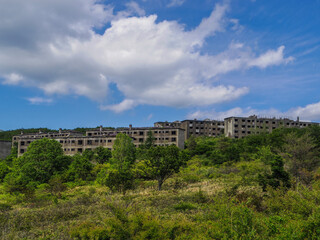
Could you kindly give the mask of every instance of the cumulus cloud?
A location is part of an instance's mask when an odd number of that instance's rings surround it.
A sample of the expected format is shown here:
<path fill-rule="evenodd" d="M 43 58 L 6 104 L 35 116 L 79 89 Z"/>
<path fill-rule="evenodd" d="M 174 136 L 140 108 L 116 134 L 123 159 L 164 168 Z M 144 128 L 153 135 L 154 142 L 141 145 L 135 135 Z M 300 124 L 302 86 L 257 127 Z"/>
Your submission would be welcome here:
<path fill-rule="evenodd" d="M 251 115 L 257 115 L 263 117 L 286 117 L 294 119 L 298 117 L 302 120 L 307 121 L 320 121 L 320 102 L 316 103 L 310 104 L 303 107 L 297 107 L 290 109 L 287 111 L 280 111 L 276 109 L 269 109 L 263 110 L 253 109 L 249 107 L 247 108 L 242 108 L 238 107 L 230 109 L 226 111 L 218 112 L 214 110 L 208 111 L 197 111 L 189 114 L 187 118 L 195 119 L 193 118 L 202 119 L 208 118 L 213 119 L 223 119 L 227 117 L 236 116 L 243 117 L 247 117 Z"/>
<path fill-rule="evenodd" d="M 229 72 L 253 67 L 264 68 L 273 65 L 285 64 L 292 61 L 292 57 L 284 58 L 284 46 L 280 46 L 277 50 L 270 50 L 260 55 L 256 54 L 242 43 L 231 43 L 228 49 L 216 55 L 201 54 L 201 48 L 206 39 L 224 30 L 228 21 L 226 15 L 229 5 L 217 4 L 209 17 L 202 20 L 198 27 L 190 31 L 186 31 L 183 25 L 175 21 L 158 21 L 156 15 L 145 16 L 144 10 L 134 1 L 127 3 L 124 11 L 114 13 L 113 6 L 103 5 L 96 0 L 42 1 L 31 0 L 27 1 L 18 0 L 13 3 L 9 0 L 0 0 L 0 76 L 5 84 L 39 87 L 48 95 L 61 94 L 72 94 L 84 96 L 99 102 L 102 110 L 109 110 L 120 112 L 130 109 L 140 104 L 181 107 L 210 105 L 236 99 L 248 93 L 249 89 L 244 86 L 239 88 L 217 84 L 216 77 Z M 113 106 L 106 102 L 110 83 L 115 85 L 124 97 L 123 101 Z M 103 27 L 107 22 L 111 25 L 100 35 L 93 30 Z M 19 9 L 16 8 L 18 1 Z"/>
<path fill-rule="evenodd" d="M 316 103 L 315 103 L 307 105 L 304 107 L 299 107 L 290 109 L 287 113 L 288 115 L 293 116 L 299 116 L 302 118 L 300 119 L 311 120 L 315 120 L 320 121 L 320 102 Z"/>

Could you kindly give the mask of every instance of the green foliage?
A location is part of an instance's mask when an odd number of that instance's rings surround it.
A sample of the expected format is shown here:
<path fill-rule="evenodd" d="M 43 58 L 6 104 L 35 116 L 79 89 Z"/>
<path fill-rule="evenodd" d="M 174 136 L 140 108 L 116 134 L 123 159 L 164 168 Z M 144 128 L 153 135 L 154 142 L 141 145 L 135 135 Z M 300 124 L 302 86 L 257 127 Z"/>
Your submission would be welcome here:
<path fill-rule="evenodd" d="M 86 159 L 86 160 L 90 162 L 93 161 L 94 157 L 94 152 L 90 149 L 84 149 L 86 150 L 82 153 L 82 157 Z"/>
<path fill-rule="evenodd" d="M 212 151 L 209 158 L 211 159 L 212 163 L 210 164 L 221 164 L 227 162 L 235 162 L 240 161 L 240 149 L 238 145 L 233 139 L 227 138 L 223 137 L 225 138 L 218 138 L 217 140 L 215 149 Z"/>
<path fill-rule="evenodd" d="M 112 156 L 111 150 L 110 150 L 107 148 L 105 148 L 101 146 L 97 147 L 94 151 L 95 155 L 94 154 L 94 159 L 97 163 L 102 164 L 109 162 Z"/>
<path fill-rule="evenodd" d="M 10 155 L 5 158 L 5 162 L 10 166 L 11 166 L 13 161 L 17 158 L 18 154 L 18 150 L 17 146 L 13 146 L 11 149 L 11 151 Z"/>
<path fill-rule="evenodd" d="M 140 145 L 144 147 L 142 148 L 149 149 L 154 146 L 155 140 L 155 138 L 152 131 L 150 129 L 147 134 L 147 138 L 145 142 L 145 143 L 146 144 Z"/>
<path fill-rule="evenodd" d="M 150 176 L 158 181 L 158 189 L 160 190 L 165 180 L 171 176 L 179 171 L 180 167 L 184 165 L 188 161 L 188 157 L 184 152 L 180 152 L 179 148 L 174 145 L 168 146 L 159 146 L 152 148 L 150 148 L 147 154 L 147 159 L 145 160 L 145 164 L 148 168 Z"/>
<path fill-rule="evenodd" d="M 53 176 L 49 181 L 47 186 L 47 190 L 53 195 L 60 197 L 61 197 L 61 192 L 65 191 L 67 188 L 65 184 L 64 185 L 63 180 L 61 176 Z"/>
<path fill-rule="evenodd" d="M 189 152 L 190 156 L 195 156 L 197 153 L 197 143 L 196 139 L 193 135 L 189 137 L 190 138 L 186 140 L 185 145 L 186 150 Z"/>
<path fill-rule="evenodd" d="M 135 156 L 136 149 L 133 143 L 131 138 L 125 134 L 121 133 L 120 132 L 117 136 L 113 146 L 112 157 L 111 161 L 112 163 L 117 165 L 121 168 L 122 165 L 130 165 L 134 163 L 136 159 L 136 154 Z"/>
<path fill-rule="evenodd" d="M 66 168 L 60 160 L 50 165 L 56 169 L 47 182 L 39 185 L 39 180 L 35 181 L 34 175 L 21 170 L 22 160 L 13 156 L 11 161 L 5 161 L 6 165 L 11 171 L 5 174 L 4 183 L 0 185 L 0 239 L 7 239 L 233 239 L 319 239 L 320 220 L 320 170 L 317 163 L 319 135 L 317 127 L 304 129 L 279 129 L 270 134 L 253 135 L 243 139 L 207 138 L 195 138 L 187 144 L 186 152 L 171 146 L 163 147 L 139 148 L 136 154 L 131 139 L 120 134 L 111 159 L 101 158 L 103 163 L 93 166 L 89 161 L 98 162 L 96 151 L 74 156 L 72 164 Z M 293 170 L 287 173 L 284 169 L 290 169 L 292 162 L 298 166 L 298 181 L 291 189 L 289 179 L 295 179 Z M 162 192 L 153 190 L 162 176 L 167 176 Z M 187 161 L 186 167 L 179 168 L 182 160 Z M 94 180 L 103 186 L 85 180 Z M 64 183 L 67 177 L 73 182 Z M 169 176 L 160 174 L 169 171 Z M 126 196 L 122 195 L 134 187 Z M 137 153 L 138 161 L 134 160 Z M 190 161 L 188 155 L 193 155 Z M 43 155 L 41 150 L 38 155 Z"/>
<path fill-rule="evenodd" d="M 63 173 L 67 168 L 70 162 L 70 158 L 63 155 L 63 151 L 60 144 L 56 140 L 43 139 L 32 142 L 28 148 L 28 151 L 22 156 L 14 160 L 12 164 L 12 173 L 7 175 L 4 180 L 6 188 L 9 192 L 21 191 L 25 191 L 34 187 L 38 184 L 48 182 L 53 175 L 57 175 Z"/>
<path fill-rule="evenodd" d="M 98 175 L 96 180 L 98 184 L 104 185 L 108 187 L 114 192 L 118 191 L 124 194 L 125 194 L 127 190 L 132 189 L 134 186 L 134 177 L 131 168 L 119 168 L 115 165 L 105 164 L 105 167 L 102 169 Z"/>
<path fill-rule="evenodd" d="M 125 194 L 127 190 L 134 188 L 134 180 L 133 165 L 135 162 L 135 147 L 130 137 L 121 133 L 117 135 L 115 142 L 113 146 L 112 157 L 110 164 L 106 164 L 106 165 L 97 176 L 97 182 L 103 185 L 107 186 L 113 191 L 117 191 L 121 192 Z"/>
<path fill-rule="evenodd" d="M 82 155 L 77 154 L 72 157 L 72 159 L 73 159 L 66 173 L 66 176 L 67 180 L 72 181 L 85 180 L 89 180 L 91 176 L 91 172 L 93 168 L 93 164 L 88 160 L 86 156 L 82 156 Z"/>
<path fill-rule="evenodd" d="M 295 133 L 290 133 L 285 136 L 285 143 L 282 149 L 282 155 L 285 160 L 285 163 L 288 170 L 296 179 L 300 178 L 303 174 L 303 170 L 309 171 L 313 171 L 319 166 L 320 162 L 319 151 L 313 141 L 309 134 L 304 134 L 300 136 Z"/>
<path fill-rule="evenodd" d="M 20 192 L 24 193 L 34 188 L 30 186 L 27 184 L 31 182 L 29 178 L 24 175 L 20 172 L 16 171 L 13 171 L 6 175 L 6 176 L 4 179 L 4 187 L 6 191 L 6 192 L 13 193 Z"/>
<path fill-rule="evenodd" d="M 181 202 L 173 206 L 175 210 L 180 211 L 184 211 L 196 209 L 196 206 L 195 208 L 194 204 L 186 202 Z"/>
<path fill-rule="evenodd" d="M 8 166 L 5 162 L 6 161 L 1 161 L 0 159 L 0 182 L 2 182 L 5 177 L 10 171 L 9 167 Z"/>
<path fill-rule="evenodd" d="M 284 164 L 282 159 L 281 156 L 274 155 L 272 160 L 268 163 L 271 167 L 271 174 L 266 173 L 263 175 L 260 174 L 258 178 L 259 183 L 263 190 L 264 191 L 266 191 L 267 186 L 270 186 L 274 188 L 282 187 L 286 188 L 290 188 L 291 184 L 290 181 L 290 177 L 288 173 L 284 170 Z"/>

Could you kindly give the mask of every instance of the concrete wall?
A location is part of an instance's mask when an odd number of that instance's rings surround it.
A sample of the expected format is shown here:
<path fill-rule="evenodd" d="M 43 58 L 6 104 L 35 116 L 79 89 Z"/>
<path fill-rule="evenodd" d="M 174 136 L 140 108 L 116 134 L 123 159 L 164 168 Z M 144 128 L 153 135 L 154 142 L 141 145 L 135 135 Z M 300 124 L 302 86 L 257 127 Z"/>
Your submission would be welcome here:
<path fill-rule="evenodd" d="M 0 159 L 3 159 L 9 155 L 11 151 L 11 142 L 5 141 L 0 141 Z"/>

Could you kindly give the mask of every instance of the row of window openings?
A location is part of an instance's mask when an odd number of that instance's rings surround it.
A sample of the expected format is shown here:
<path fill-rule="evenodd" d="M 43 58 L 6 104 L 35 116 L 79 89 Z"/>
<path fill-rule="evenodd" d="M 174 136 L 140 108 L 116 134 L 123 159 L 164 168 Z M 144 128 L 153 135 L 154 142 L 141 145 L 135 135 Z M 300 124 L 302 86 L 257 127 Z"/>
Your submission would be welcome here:
<path fill-rule="evenodd" d="M 262 126 L 252 126 L 254 128 L 260 129 L 258 128 L 263 129 L 269 129 L 269 128 L 267 125 L 266 127 Z M 249 125 L 243 125 L 240 127 L 244 128 L 248 127 L 246 128 L 250 128 L 252 127 Z M 234 125 L 235 128 L 239 127 L 237 126 L 239 125 Z M 272 127 L 272 129 L 276 129 L 276 127 Z"/>
<path fill-rule="evenodd" d="M 68 149 L 66 148 L 63 150 L 66 152 L 73 152 L 76 150 L 73 148 L 70 149 L 69 147 Z M 77 152 L 82 153 L 83 151 L 83 149 L 82 148 L 78 148 L 77 151 Z M 90 148 L 85 149 L 91 151 L 93 150 Z M 112 148 L 107 148 L 110 150 L 112 150 Z"/>
<path fill-rule="evenodd" d="M 211 123 L 210 126 L 216 125 L 220 126 L 224 126 L 224 123 Z M 189 127 L 193 127 L 193 124 L 191 123 L 190 122 Z M 198 125 L 199 127 L 199 124 L 194 124 L 196 127 Z M 203 124 L 200 125 L 205 126 Z M 207 124 L 205 125 L 210 125 L 208 124 Z"/>
<path fill-rule="evenodd" d="M 61 140 L 59 141 L 61 144 L 66 143 L 71 143 L 75 144 L 75 140 L 64 140 L 66 141 Z M 113 141 L 110 139 L 106 140 L 100 140 L 100 143 L 106 143 L 106 142 L 110 143 Z M 155 138 L 155 140 L 169 140 L 169 138 Z M 93 144 L 93 140 L 88 140 L 87 143 L 87 145 L 91 145 Z M 78 140 L 77 144 L 79 145 L 83 145 L 83 140 Z M 144 138 L 141 138 L 140 137 L 139 142 L 143 142 L 144 140 Z M 25 144 L 25 142 L 23 141 L 21 141 L 21 146 L 24 146 Z M 94 140 L 95 143 L 99 143 L 99 140 Z M 175 141 L 176 141 L 176 138 L 173 138 L 170 140 Z M 32 141 L 27 141 L 27 144 L 30 144 L 31 142 Z"/>
<path fill-rule="evenodd" d="M 169 131 L 154 131 L 154 134 L 163 133 L 169 133 Z M 97 132 L 93 133 L 88 133 L 88 136 L 97 135 L 101 135 L 101 133 L 100 132 L 96 133 Z M 138 134 L 138 132 L 121 132 L 129 135 L 131 134 L 135 134 L 134 135 Z M 139 135 L 142 136 L 143 136 L 145 132 L 141 131 L 140 130 Z M 171 135 L 175 135 L 177 134 L 176 131 L 171 131 Z M 112 133 L 110 134 L 115 134 L 118 132 L 109 132 L 109 134 Z"/>
<path fill-rule="evenodd" d="M 220 129 L 213 128 L 209 128 L 205 127 L 207 128 L 200 127 L 202 128 L 197 127 L 194 129 L 198 129 L 205 130 L 203 129 L 207 130 L 211 130 L 216 131 L 214 130 L 218 130 Z M 190 129 L 193 129 L 193 127 L 190 127 Z"/>
<path fill-rule="evenodd" d="M 248 132 L 244 131 L 241 131 L 242 134 L 247 134 L 245 133 L 250 134 L 251 134 L 251 131 L 246 131 Z M 240 132 L 236 130 L 235 129 L 235 134 L 238 134 Z M 258 134 L 261 132 L 258 131 L 254 133 Z"/>
<path fill-rule="evenodd" d="M 54 135 L 39 135 L 41 136 L 37 135 L 33 135 L 33 137 L 31 134 L 30 138 L 38 138 L 53 137 L 66 137 L 70 135 L 68 134 L 56 134 Z M 15 138 L 14 136 L 14 140 L 17 140 L 16 136 Z"/>
<path fill-rule="evenodd" d="M 270 124 L 269 123 L 269 121 L 257 120 L 258 121 L 252 120 L 247 120 L 248 123 L 252 122 L 254 124 L 255 122 L 260 123 Z M 312 124 L 300 123 L 291 122 L 292 127 L 294 125 L 299 126 L 297 125 L 302 126 L 309 126 Z M 246 120 L 244 119 L 242 119 L 242 122 L 246 122 Z M 275 120 L 274 122 L 273 120 L 272 124 L 276 124 Z M 289 126 L 290 124 L 289 122 L 285 124 Z M 236 123 L 238 120 L 239 119 L 235 119 Z M 280 124 L 283 124 L 283 122 L 280 122 Z"/>

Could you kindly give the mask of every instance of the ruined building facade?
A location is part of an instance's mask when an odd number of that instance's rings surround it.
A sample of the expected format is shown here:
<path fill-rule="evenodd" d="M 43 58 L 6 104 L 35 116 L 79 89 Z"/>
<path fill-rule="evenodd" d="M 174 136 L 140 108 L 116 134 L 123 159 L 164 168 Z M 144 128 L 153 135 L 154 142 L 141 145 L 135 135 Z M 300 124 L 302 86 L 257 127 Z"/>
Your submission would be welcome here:
<path fill-rule="evenodd" d="M 233 138 L 242 138 L 249 135 L 263 133 L 271 133 L 275 129 L 282 127 L 287 128 L 304 128 L 313 125 L 319 125 L 319 123 L 307 122 L 300 121 L 298 117 L 297 120 L 292 120 L 288 118 L 259 118 L 255 115 L 247 117 L 233 117 L 225 118 L 225 136 Z"/>
<path fill-rule="evenodd" d="M 151 131 L 155 139 L 155 145 L 175 145 L 183 150 L 184 146 L 184 130 L 179 128 L 133 128 L 130 126 L 129 128 L 107 129 L 100 128 L 89 130 L 86 132 L 85 136 L 81 133 L 73 131 L 62 131 L 60 128 L 59 132 L 28 134 L 23 134 L 13 137 L 12 144 L 18 146 L 18 156 L 20 156 L 27 151 L 27 147 L 34 141 L 44 138 L 53 139 L 61 143 L 63 150 L 66 155 L 72 155 L 83 152 L 87 149 L 92 150 L 100 146 L 111 149 L 118 133 L 124 133 L 131 137 L 135 146 L 137 147 L 142 144 L 144 144 L 148 136 L 148 132 Z"/>
<path fill-rule="evenodd" d="M 9 141 L 1 141 L 0 139 L 0 159 L 4 159 L 5 158 L 9 155 L 10 155 L 11 149 L 11 142 Z"/>
<path fill-rule="evenodd" d="M 187 120 L 171 122 L 158 122 L 154 123 L 155 128 L 156 127 L 179 127 L 185 130 L 185 140 L 186 140 L 191 136 L 196 136 L 194 137 L 203 136 L 216 137 L 224 134 L 224 121 L 212 120 L 207 119 L 203 120 L 199 120 L 196 119 L 192 120 Z"/>
<path fill-rule="evenodd" d="M 275 129 L 282 127 L 287 128 L 302 128 L 307 127 L 313 125 L 320 125 L 319 123 L 300 121 L 298 117 L 297 120 L 292 120 L 288 118 L 260 118 L 254 115 L 247 117 L 229 117 L 224 119 L 224 121 L 212 120 L 207 119 L 205 120 L 196 120 L 198 119 L 170 122 L 156 122 L 154 126 L 161 127 L 179 127 L 185 130 L 185 139 L 187 139 L 191 136 L 205 136 L 214 137 L 223 136 L 233 138 L 242 138 L 249 135 L 262 133 L 264 132 L 271 133 Z"/>
<path fill-rule="evenodd" d="M 43 138 L 54 139 L 60 143 L 66 155 L 72 155 L 83 152 L 87 149 L 92 150 L 100 146 L 111 149 L 118 133 L 124 133 L 131 137 L 134 144 L 137 147 L 145 142 L 148 136 L 148 132 L 151 131 L 154 137 L 155 145 L 175 145 L 183 150 L 184 142 L 191 136 L 203 136 L 214 137 L 223 136 L 233 138 L 242 138 L 249 135 L 263 133 L 270 133 L 275 129 L 282 127 L 289 128 L 303 128 L 315 124 L 319 125 L 319 123 L 303 122 L 298 120 L 293 120 L 286 118 L 259 118 L 254 115 L 247 117 L 233 117 L 225 118 L 224 121 L 212 120 L 187 120 L 171 122 L 158 122 L 154 123 L 154 127 L 134 128 L 131 125 L 127 128 L 106 129 L 102 127 L 86 131 L 85 136 L 81 133 L 73 131 L 62 131 L 60 128 L 59 132 L 28 134 L 23 134 L 13 137 L 12 144 L 18 146 L 18 156 L 21 156 L 26 151 L 28 146 L 34 141 Z"/>

